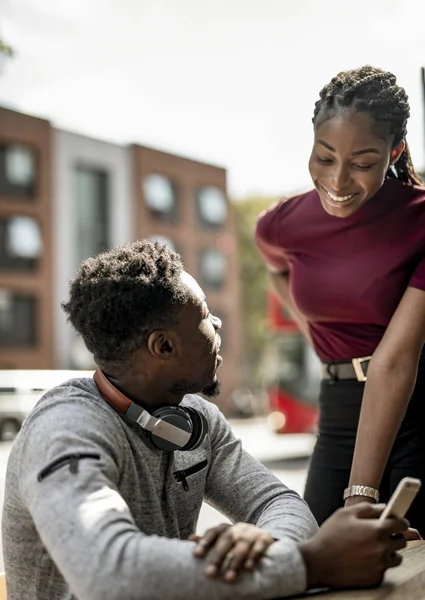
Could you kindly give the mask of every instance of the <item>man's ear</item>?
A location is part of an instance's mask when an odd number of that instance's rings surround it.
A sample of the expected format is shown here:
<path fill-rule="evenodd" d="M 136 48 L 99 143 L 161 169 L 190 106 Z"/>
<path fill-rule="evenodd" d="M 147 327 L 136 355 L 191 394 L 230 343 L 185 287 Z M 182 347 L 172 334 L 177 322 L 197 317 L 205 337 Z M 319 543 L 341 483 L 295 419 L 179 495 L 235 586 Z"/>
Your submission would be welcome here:
<path fill-rule="evenodd" d="M 155 330 L 149 335 L 147 343 L 149 353 L 154 357 L 161 360 L 169 360 L 175 357 L 178 349 L 178 340 L 176 334 L 168 330 Z"/>

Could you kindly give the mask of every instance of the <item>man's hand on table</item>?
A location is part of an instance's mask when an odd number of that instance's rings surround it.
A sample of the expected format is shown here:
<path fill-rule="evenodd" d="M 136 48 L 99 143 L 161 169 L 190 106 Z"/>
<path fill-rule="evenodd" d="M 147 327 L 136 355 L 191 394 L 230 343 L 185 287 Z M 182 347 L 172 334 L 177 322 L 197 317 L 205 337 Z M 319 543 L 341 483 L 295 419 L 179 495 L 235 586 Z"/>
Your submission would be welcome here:
<path fill-rule="evenodd" d="M 396 552 L 406 546 L 406 540 L 403 534 L 408 528 L 408 523 L 405 519 L 389 518 L 382 521 L 378 519 L 385 505 L 374 505 L 364 502 L 339 510 L 327 520 L 313 537 L 299 544 L 299 548 L 306 564 L 308 581 L 308 587 L 330 587 L 334 588 L 353 587 L 373 587 L 381 584 L 386 569 L 397 566 L 401 563 L 401 556 Z"/>
<path fill-rule="evenodd" d="M 246 523 L 238 523 L 233 525 L 227 524 L 222 524 L 208 530 L 201 536 L 194 534 L 190 536 L 189 540 L 197 542 L 194 553 L 197 558 L 205 558 L 205 574 L 210 577 L 222 576 L 225 581 L 231 583 L 235 581 L 241 570 L 253 570 L 267 549 L 275 540 L 264 530 Z"/>

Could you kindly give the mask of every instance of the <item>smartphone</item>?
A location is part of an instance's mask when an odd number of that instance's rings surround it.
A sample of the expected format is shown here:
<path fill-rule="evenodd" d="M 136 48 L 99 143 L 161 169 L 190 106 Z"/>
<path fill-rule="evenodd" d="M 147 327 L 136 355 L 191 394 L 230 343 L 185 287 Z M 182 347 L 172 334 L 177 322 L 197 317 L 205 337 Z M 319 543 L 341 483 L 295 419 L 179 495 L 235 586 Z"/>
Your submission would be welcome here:
<path fill-rule="evenodd" d="M 390 517 L 403 518 L 407 512 L 415 497 L 421 487 L 421 480 L 415 478 L 405 477 L 399 483 L 380 517 L 381 520 Z"/>

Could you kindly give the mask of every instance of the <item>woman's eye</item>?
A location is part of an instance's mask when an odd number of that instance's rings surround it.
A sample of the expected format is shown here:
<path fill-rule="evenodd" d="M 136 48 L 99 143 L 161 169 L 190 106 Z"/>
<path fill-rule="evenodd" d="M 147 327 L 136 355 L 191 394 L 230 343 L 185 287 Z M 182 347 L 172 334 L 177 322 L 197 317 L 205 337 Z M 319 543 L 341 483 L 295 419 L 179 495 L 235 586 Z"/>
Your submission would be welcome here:
<path fill-rule="evenodd" d="M 375 165 L 352 165 L 361 170 L 368 170 L 373 166 Z"/>
<path fill-rule="evenodd" d="M 327 158 L 321 157 L 317 155 L 316 156 L 317 160 L 322 163 L 327 164 L 329 164 L 333 162 L 334 161 L 330 158 Z"/>

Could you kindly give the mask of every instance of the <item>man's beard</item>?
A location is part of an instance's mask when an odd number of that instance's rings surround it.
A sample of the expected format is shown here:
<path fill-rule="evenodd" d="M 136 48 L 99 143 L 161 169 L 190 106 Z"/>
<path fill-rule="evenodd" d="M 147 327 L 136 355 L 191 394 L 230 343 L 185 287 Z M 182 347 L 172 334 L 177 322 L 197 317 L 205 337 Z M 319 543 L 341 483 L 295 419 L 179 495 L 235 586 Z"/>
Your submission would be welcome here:
<path fill-rule="evenodd" d="M 201 390 L 201 393 L 208 398 L 213 398 L 217 397 L 220 393 L 221 384 L 217 379 L 216 381 L 212 383 L 212 384 Z"/>
<path fill-rule="evenodd" d="M 200 386 L 192 383 L 186 382 L 181 382 L 174 384 L 171 391 L 174 393 L 189 394 L 189 393 L 193 394 L 200 393 L 208 398 L 214 398 L 219 395 L 221 386 L 219 381 L 217 380 L 212 383 L 204 388 L 200 389 Z"/>

